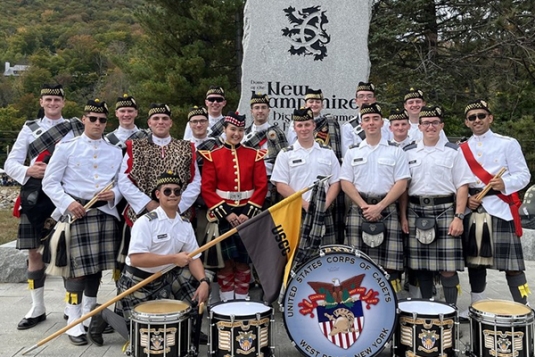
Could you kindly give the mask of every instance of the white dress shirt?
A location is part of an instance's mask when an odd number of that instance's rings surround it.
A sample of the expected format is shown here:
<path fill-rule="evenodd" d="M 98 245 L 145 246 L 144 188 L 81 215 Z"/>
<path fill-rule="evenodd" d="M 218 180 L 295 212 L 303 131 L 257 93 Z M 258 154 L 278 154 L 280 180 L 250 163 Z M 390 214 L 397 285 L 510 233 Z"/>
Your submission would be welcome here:
<path fill-rule="evenodd" d="M 353 118 L 341 126 L 342 155 L 345 156 L 348 150 L 351 145 L 355 145 L 363 141 L 357 133 L 351 122 L 357 119 L 360 126 L 361 120 L 360 113 L 358 116 Z M 390 123 L 388 119 L 383 118 L 383 125 L 381 129 L 381 133 L 382 139 L 390 140 L 393 136 L 389 128 Z"/>
<path fill-rule="evenodd" d="M 386 195 L 397 181 L 410 178 L 410 172 L 405 154 L 401 148 L 389 144 L 387 140 L 383 139 L 375 146 L 370 146 L 365 139 L 360 145 L 347 151 L 341 168 L 340 179 L 352 182 L 358 191 L 366 195 Z"/>
<path fill-rule="evenodd" d="M 422 140 L 416 143 L 416 148 L 406 150 L 406 154 L 409 166 L 411 177 L 408 191 L 409 195 L 422 196 L 431 196 L 455 194 L 458 188 L 463 185 L 472 183 L 474 179 L 469 167 L 464 158 L 460 149 L 449 148 L 447 140 L 440 139 L 434 147 L 425 147 Z"/>
<path fill-rule="evenodd" d="M 131 136 L 136 133 L 140 129 L 136 126 L 135 125 L 133 129 L 127 129 L 120 126 L 118 128 L 113 131 L 114 135 L 123 143 Z"/>
<path fill-rule="evenodd" d="M 181 252 L 192 252 L 198 248 L 198 245 L 191 223 L 184 220 L 178 214 L 174 219 L 168 217 L 160 206 L 153 211 L 157 213 L 158 217 L 151 220 L 145 215 L 136 220 L 131 231 L 131 237 L 128 254 L 125 261 L 127 265 L 131 266 L 130 254 L 143 253 L 152 253 L 160 255 L 164 255 L 175 254 Z M 136 267 L 152 274 L 165 269 L 173 264 L 150 267 Z M 193 259 L 198 259 L 201 254 L 197 254 Z"/>
<path fill-rule="evenodd" d="M 468 143 L 474 157 L 487 172 L 493 176 L 497 174 L 503 166 L 507 170 L 502 177 L 505 187 L 503 194 L 508 195 L 518 191 L 526 187 L 530 180 L 531 175 L 518 141 L 512 138 L 496 134 L 489 130 L 484 134 L 480 136 L 474 135 L 468 139 Z M 492 215 L 508 221 L 513 219 L 509 206 L 496 195 L 485 196 L 482 201 L 482 205 L 487 212 Z M 474 175 L 473 182 L 469 187 L 476 188 L 482 188 L 486 185 Z"/>
<path fill-rule="evenodd" d="M 13 179 L 22 185 L 26 183 L 29 178 L 26 174 L 29 167 L 35 163 L 36 158 L 32 159 L 29 166 L 24 165 L 27 157 L 29 146 L 36 138 L 28 125 L 23 125 L 23 126 L 5 162 L 4 167 L 7 174 Z M 38 121 L 38 124 L 43 131 L 44 132 L 56 125 L 65 121 L 63 117 L 56 120 L 49 119 L 45 117 Z M 75 135 L 71 130 L 59 141 L 62 142 L 72 139 Z"/>
<path fill-rule="evenodd" d="M 303 148 L 298 141 L 292 145 L 293 149 L 286 151 L 282 151 L 278 154 L 271 177 L 271 182 L 275 185 L 279 182 L 286 184 L 296 191 L 303 189 L 311 185 L 316 181 L 318 176 L 325 176 L 332 175 L 330 179 L 326 182 L 326 191 L 332 183 L 340 182 L 340 165 L 332 149 L 325 147 L 321 147 L 316 141 L 311 148 L 307 149 Z M 310 201 L 311 190 L 302 195 L 305 200 Z"/>
<path fill-rule="evenodd" d="M 74 197 L 90 200 L 116 178 L 121 164 L 122 156 L 121 149 L 108 143 L 103 139 L 93 140 L 84 134 L 65 142 L 60 143 L 56 148 L 46 169 L 43 181 L 43 190 L 51 199 L 57 208 L 52 217 L 56 217 L 67 212 L 68 206 L 75 201 Z M 114 201 L 98 208 L 103 212 L 114 216 L 119 219 L 118 213 L 115 207 L 122 197 L 116 184 L 112 189 L 115 195 Z"/>

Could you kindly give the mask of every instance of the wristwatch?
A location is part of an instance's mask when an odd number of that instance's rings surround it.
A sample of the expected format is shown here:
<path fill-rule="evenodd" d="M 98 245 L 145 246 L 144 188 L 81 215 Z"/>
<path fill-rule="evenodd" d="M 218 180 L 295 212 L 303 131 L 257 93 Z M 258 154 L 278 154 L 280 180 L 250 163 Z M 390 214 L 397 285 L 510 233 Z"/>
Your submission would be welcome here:
<path fill-rule="evenodd" d="M 455 213 L 454 217 L 461 219 L 459 220 L 464 220 L 465 215 L 463 214 L 465 213 Z"/>
<path fill-rule="evenodd" d="M 206 282 L 210 288 L 211 282 L 207 277 L 205 277 L 199 280 L 199 284 L 203 282 Z"/>

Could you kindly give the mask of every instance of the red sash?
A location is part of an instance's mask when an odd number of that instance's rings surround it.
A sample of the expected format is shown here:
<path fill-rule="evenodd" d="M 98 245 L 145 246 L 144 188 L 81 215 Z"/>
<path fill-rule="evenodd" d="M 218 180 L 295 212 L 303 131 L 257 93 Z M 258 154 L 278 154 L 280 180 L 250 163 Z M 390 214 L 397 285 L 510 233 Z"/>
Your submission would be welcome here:
<path fill-rule="evenodd" d="M 467 142 L 466 142 L 459 145 L 469 166 L 474 174 L 486 185 L 489 183 L 493 176 L 484 169 L 477 161 L 473 155 Z M 503 201 L 508 204 L 512 214 L 514 222 L 515 228 L 515 232 L 518 237 L 521 237 L 523 233 L 520 216 L 518 211 L 522 203 L 519 197 L 517 192 L 510 195 L 498 194 L 497 196 Z"/>
<path fill-rule="evenodd" d="M 21 212 L 20 213 L 21 198 L 19 193 L 14 203 L 13 212 L 12 210 L 12 215 L 17 218 L 20 218 Z M 36 159 L 36 162 L 44 161 L 47 157 L 51 155 L 49 151 L 45 150 L 39 154 Z"/>

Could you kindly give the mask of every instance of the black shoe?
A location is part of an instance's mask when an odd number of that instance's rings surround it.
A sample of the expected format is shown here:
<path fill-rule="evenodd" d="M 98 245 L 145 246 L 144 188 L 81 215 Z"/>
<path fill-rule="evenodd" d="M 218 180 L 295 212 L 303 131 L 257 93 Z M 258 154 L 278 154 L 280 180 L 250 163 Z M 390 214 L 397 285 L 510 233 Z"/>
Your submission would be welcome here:
<path fill-rule="evenodd" d="M 105 334 L 111 334 L 115 332 L 114 328 L 110 325 L 107 325 L 103 331 L 102 333 Z"/>
<path fill-rule="evenodd" d="M 46 312 L 41 315 L 33 318 L 23 318 L 19 323 L 17 327 L 18 330 L 22 330 L 29 329 L 35 326 L 41 322 L 46 320 Z"/>
<path fill-rule="evenodd" d="M 206 345 L 208 341 L 208 336 L 204 333 L 201 331 L 200 333 L 199 344 L 204 345 Z"/>
<path fill-rule="evenodd" d="M 459 322 L 462 323 L 467 323 L 469 322 L 469 318 L 463 316 L 459 316 Z"/>
<path fill-rule="evenodd" d="M 102 311 L 92 316 L 89 328 L 88 329 L 87 338 L 94 344 L 98 346 L 103 346 L 103 338 L 102 334 L 108 324 L 102 317 Z"/>
<path fill-rule="evenodd" d="M 63 319 L 66 320 L 68 320 L 68 315 L 64 313 L 63 315 Z"/>
<path fill-rule="evenodd" d="M 86 335 L 83 334 L 79 336 L 74 336 L 68 335 L 70 341 L 73 345 L 80 346 L 87 345 L 88 343 L 86 336 Z"/>

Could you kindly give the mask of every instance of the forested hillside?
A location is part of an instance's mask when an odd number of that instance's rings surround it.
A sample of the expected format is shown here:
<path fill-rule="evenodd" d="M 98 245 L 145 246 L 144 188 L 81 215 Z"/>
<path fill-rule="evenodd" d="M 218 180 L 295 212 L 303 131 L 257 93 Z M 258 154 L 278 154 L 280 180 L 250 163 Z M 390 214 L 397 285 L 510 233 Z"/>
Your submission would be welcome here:
<path fill-rule="evenodd" d="M 245 0 L 89 0 L 71 1 L 49 0 L 3 0 L 0 15 L 0 63 L 32 65 L 21 77 L 0 77 L 0 153 L 0 163 L 4 157 L 6 145 L 25 120 L 36 116 L 39 88 L 43 82 L 59 82 L 66 88 L 68 101 L 64 116 L 79 116 L 84 102 L 91 97 L 100 97 L 111 103 L 124 92 L 134 95 L 141 105 L 138 124 L 143 126 L 147 107 L 152 102 L 164 102 L 170 104 L 175 114 L 174 135 L 180 133 L 185 123 L 184 114 L 191 105 L 202 105 L 203 95 L 208 85 L 216 83 L 227 89 L 229 100 L 228 109 L 234 108 L 238 101 L 241 54 L 242 17 Z M 535 172 L 535 124 L 535 0 L 372 0 L 372 17 L 369 36 L 369 50 L 371 65 L 370 80 L 376 84 L 378 99 L 385 111 L 401 104 L 403 93 L 412 86 L 423 89 L 430 103 L 444 106 L 446 114 L 446 131 L 451 137 L 470 134 L 463 124 L 463 110 L 466 103 L 476 97 L 489 101 L 495 117 L 494 130 L 519 138 L 531 168 Z M 112 120 L 110 128 L 117 124 Z"/>
<path fill-rule="evenodd" d="M 89 98 L 98 97 L 114 104 L 117 97 L 126 92 L 135 96 L 141 106 L 137 125 L 145 126 L 145 115 L 150 102 L 161 102 L 170 104 L 175 114 L 174 134 L 182 133 L 185 123 L 184 114 L 191 105 L 203 105 L 204 92 L 209 85 L 216 83 L 225 86 L 229 95 L 229 106 L 238 104 L 237 89 L 239 84 L 240 44 L 236 36 L 241 30 L 243 0 L 200 0 L 196 1 L 90 0 L 72 1 L 50 0 L 3 0 L 0 15 L 0 63 L 9 62 L 13 65 L 30 65 L 30 69 L 17 77 L 0 77 L 0 147 L 0 163 L 4 160 L 7 147 L 13 140 L 24 121 L 35 117 L 39 107 L 37 100 L 42 83 L 61 83 L 67 92 L 67 103 L 64 113 L 65 117 L 80 116 L 84 104 Z M 110 129 L 116 126 L 115 117 L 109 123 Z"/>

